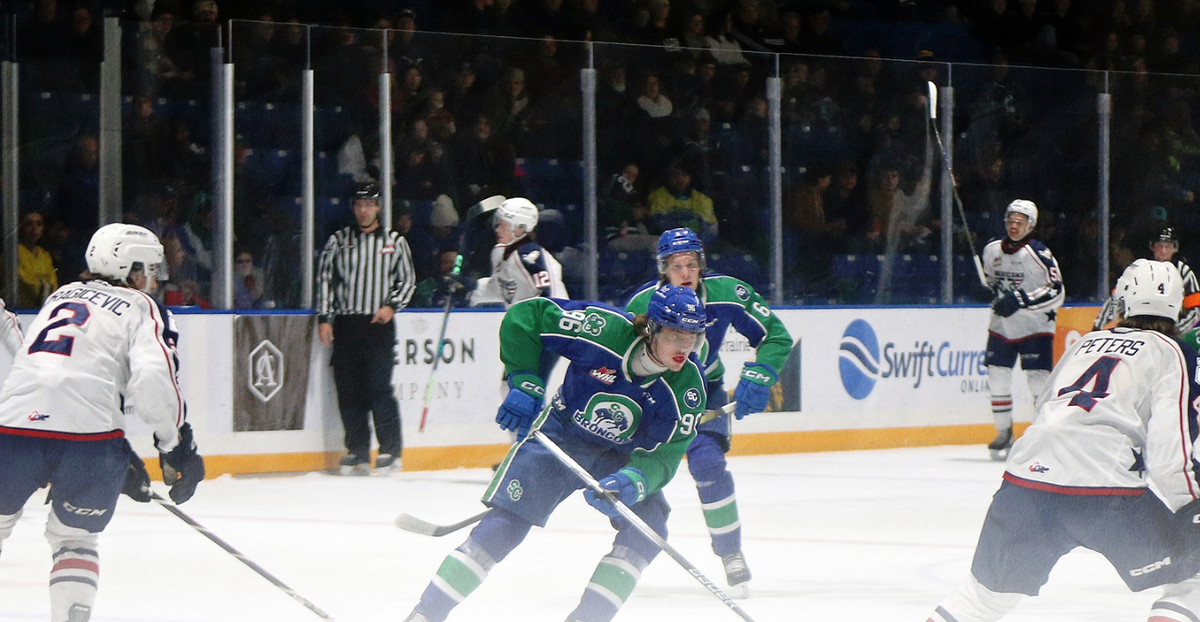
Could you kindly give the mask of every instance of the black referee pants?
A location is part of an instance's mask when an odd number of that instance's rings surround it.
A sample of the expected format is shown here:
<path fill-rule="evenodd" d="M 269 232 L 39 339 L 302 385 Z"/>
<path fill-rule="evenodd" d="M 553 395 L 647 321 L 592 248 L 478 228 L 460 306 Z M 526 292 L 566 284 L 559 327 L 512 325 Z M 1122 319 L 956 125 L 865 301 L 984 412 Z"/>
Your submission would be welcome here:
<path fill-rule="evenodd" d="M 391 382 L 394 363 L 395 321 L 384 324 L 372 324 L 370 315 L 341 315 L 335 317 L 333 324 L 334 339 L 331 359 L 347 451 L 369 462 L 370 450 L 370 418 L 373 413 L 375 431 L 380 453 L 400 457 L 402 445 L 399 408 Z"/>

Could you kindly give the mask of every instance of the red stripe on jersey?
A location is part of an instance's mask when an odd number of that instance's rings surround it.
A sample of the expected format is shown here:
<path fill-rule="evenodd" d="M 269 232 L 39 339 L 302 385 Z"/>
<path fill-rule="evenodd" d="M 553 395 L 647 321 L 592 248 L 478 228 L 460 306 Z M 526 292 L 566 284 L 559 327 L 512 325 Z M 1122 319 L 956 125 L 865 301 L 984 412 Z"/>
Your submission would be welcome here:
<path fill-rule="evenodd" d="M 66 570 L 84 570 L 99 575 L 99 567 L 97 562 L 78 558 L 72 558 L 60 561 L 54 564 L 51 573 Z"/>
<path fill-rule="evenodd" d="M 1146 488 L 1098 487 L 1071 487 L 1032 481 L 1023 479 L 1006 472 L 1003 477 L 1007 481 L 1015 485 L 1036 490 L 1058 494 L 1071 495 L 1106 496 L 1140 496 L 1145 493 Z"/>
<path fill-rule="evenodd" d="M 107 432 L 95 433 L 75 433 L 0 426 L 0 434 L 5 434 L 17 436 L 76 441 L 98 441 L 124 437 L 124 431 L 119 429 Z"/>
<path fill-rule="evenodd" d="M 164 317 L 160 325 L 156 312 L 158 309 L 156 302 L 147 294 L 139 290 L 133 290 L 143 295 L 147 300 L 149 306 L 150 314 L 156 326 L 155 333 L 157 342 L 164 355 L 167 365 L 168 370 L 171 371 L 172 384 L 176 394 L 177 402 L 177 415 L 175 427 L 179 427 L 183 424 L 184 412 L 183 399 L 175 377 L 171 355 L 162 337 L 163 330 L 167 324 Z"/>

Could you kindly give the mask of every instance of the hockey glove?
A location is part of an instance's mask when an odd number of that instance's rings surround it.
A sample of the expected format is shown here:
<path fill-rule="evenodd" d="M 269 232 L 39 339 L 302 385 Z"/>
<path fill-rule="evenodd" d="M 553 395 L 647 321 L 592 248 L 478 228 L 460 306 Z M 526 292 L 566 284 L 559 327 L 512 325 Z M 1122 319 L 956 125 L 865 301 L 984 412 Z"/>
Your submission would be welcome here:
<path fill-rule="evenodd" d="M 528 433 L 535 418 L 542 405 L 545 391 L 542 381 L 536 375 L 526 372 L 510 374 L 508 381 L 509 391 L 498 411 L 496 421 L 502 429 L 515 432 L 518 441 L 523 440 Z"/>
<path fill-rule="evenodd" d="M 770 394 L 770 387 L 777 382 L 777 374 L 771 366 L 765 363 L 747 362 L 743 367 L 740 380 L 734 392 L 734 399 L 737 403 L 735 417 L 739 420 L 750 414 L 764 411 L 768 405 Z"/>
<path fill-rule="evenodd" d="M 187 422 L 179 429 L 180 443 L 168 453 L 160 453 L 160 464 L 162 468 L 165 483 L 170 486 L 169 496 L 177 504 L 182 504 L 192 497 L 199 482 L 204 479 L 206 472 L 202 457 L 198 453 L 191 426 Z"/>
<path fill-rule="evenodd" d="M 145 503 L 151 501 L 150 490 L 150 478 L 143 461 L 133 450 L 126 441 L 126 448 L 128 452 L 129 462 L 126 473 L 126 478 L 121 492 L 138 502 Z"/>
<path fill-rule="evenodd" d="M 1019 309 L 1026 308 L 1029 302 L 1025 293 L 1020 290 L 1008 290 L 1000 293 L 992 304 L 993 311 L 998 315 L 1002 317 L 1009 317 L 1016 313 Z"/>
<path fill-rule="evenodd" d="M 588 503 L 607 516 L 614 517 L 619 515 L 614 502 L 618 500 L 627 506 L 631 506 L 643 500 L 646 496 L 646 485 L 643 473 L 638 468 L 626 467 L 598 481 L 602 488 L 611 492 L 602 494 L 589 489 L 584 494 Z"/>

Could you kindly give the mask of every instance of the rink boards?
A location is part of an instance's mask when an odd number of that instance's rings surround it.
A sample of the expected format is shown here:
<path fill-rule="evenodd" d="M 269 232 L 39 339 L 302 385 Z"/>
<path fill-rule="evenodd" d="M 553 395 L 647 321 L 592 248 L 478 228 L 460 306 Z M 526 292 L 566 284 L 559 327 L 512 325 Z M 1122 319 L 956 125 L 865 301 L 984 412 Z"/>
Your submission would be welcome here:
<path fill-rule="evenodd" d="M 984 358 L 989 311 L 986 307 L 856 308 L 796 308 L 775 310 L 797 343 L 773 393 L 770 411 L 735 422 L 734 454 L 741 455 L 956 444 L 986 443 L 994 435 Z M 211 475 L 307 471 L 333 468 L 342 453 L 342 433 L 327 349 L 317 341 L 312 316 L 292 314 L 248 315 L 179 313 L 181 380 L 188 402 L 188 412 Z M 396 315 L 398 341 L 394 385 L 402 411 L 405 470 L 490 466 L 500 460 L 511 439 L 494 424 L 494 415 L 503 395 L 497 338 L 501 311 L 457 311 L 451 315 L 441 359 L 432 385 L 424 432 L 419 427 L 442 317 L 440 312 L 406 311 Z M 1059 311 L 1055 356 L 1090 325 L 1097 307 L 1076 307 Z M 727 390 L 733 392 L 742 363 L 754 356 L 746 340 L 732 330 L 722 348 Z M 1033 402 L 1021 373 L 1014 376 L 1014 419 L 1029 422 Z M 132 442 L 142 456 L 155 456 L 148 427 L 132 417 L 126 424 Z M 10 360 L 0 352 L 0 373 L 6 374 Z M 562 363 L 550 383 L 552 389 L 561 381 Z"/>

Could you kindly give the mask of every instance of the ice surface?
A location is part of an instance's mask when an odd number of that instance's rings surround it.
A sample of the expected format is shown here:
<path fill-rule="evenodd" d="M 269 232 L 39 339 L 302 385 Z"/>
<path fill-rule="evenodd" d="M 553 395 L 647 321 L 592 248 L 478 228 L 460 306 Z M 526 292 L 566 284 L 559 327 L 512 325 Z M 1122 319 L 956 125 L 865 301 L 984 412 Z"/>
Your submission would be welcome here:
<path fill-rule="evenodd" d="M 987 506 L 1000 481 L 1002 465 L 988 460 L 985 447 L 970 446 L 731 458 L 744 530 L 744 552 L 754 575 L 751 598 L 738 602 L 756 622 L 841 620 L 850 622 L 925 621 L 929 611 L 964 578 Z M 322 474 L 249 478 L 223 477 L 205 482 L 181 509 L 340 622 L 400 620 L 409 612 L 445 555 L 465 538 L 468 529 L 439 539 L 407 533 L 392 526 L 398 513 L 407 512 L 438 523 L 450 523 L 481 511 L 478 501 L 492 473 L 488 469 L 403 473 L 386 477 L 344 478 Z M 100 539 L 101 587 L 91 622 L 315 622 L 322 619 L 157 504 L 137 504 L 122 496 L 114 518 Z M 534 529 L 524 543 L 494 569 L 487 581 L 450 615 L 450 622 L 561 621 L 572 610 L 599 557 L 609 549 L 613 533 L 606 519 L 576 495 L 562 504 L 545 529 Z M 1062 560 L 1039 598 L 1025 600 L 1006 620 L 1076 622 L 1143 620 L 1158 591 L 1130 594 L 1103 557 L 1079 549 Z M 43 534 L 46 511 L 44 490 L 31 499 L 0 557 L 0 621 L 48 620 L 47 576 L 51 558 Z M 657 557 L 616 622 L 735 621 L 738 617 L 665 554 Z M 673 507 L 669 542 L 719 585 L 725 586 L 719 559 L 712 553 L 692 481 L 684 466 L 666 492 Z"/>

